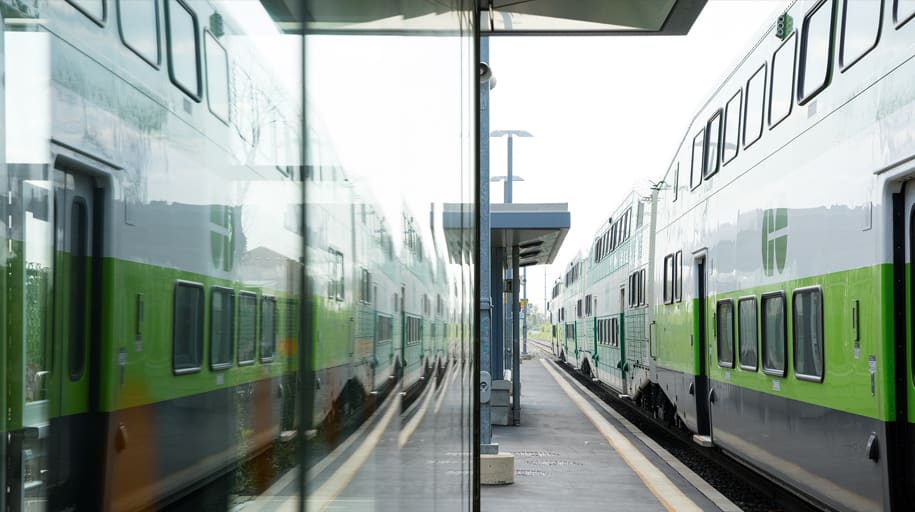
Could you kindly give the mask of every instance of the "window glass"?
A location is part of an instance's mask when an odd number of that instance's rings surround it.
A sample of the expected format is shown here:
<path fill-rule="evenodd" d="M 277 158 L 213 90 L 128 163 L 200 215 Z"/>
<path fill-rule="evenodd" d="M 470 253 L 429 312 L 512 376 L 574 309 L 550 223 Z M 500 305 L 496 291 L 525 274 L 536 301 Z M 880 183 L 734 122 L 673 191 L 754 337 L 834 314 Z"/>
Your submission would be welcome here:
<path fill-rule="evenodd" d="M 784 376 L 786 367 L 786 336 L 785 313 L 785 297 L 779 293 L 762 297 L 762 312 L 763 316 L 762 335 L 763 368 L 766 373 L 773 375 Z"/>
<path fill-rule="evenodd" d="M 722 162 L 726 164 L 736 156 L 738 151 L 740 118 L 741 110 L 741 91 L 738 91 L 726 105 L 723 135 L 724 139 L 722 149 Z"/>
<path fill-rule="evenodd" d="M 840 55 L 840 62 L 843 67 L 850 66 L 876 45 L 879 36 L 882 7 L 882 0 L 845 0 Z"/>
<path fill-rule="evenodd" d="M 719 144 L 721 136 L 721 111 L 719 110 L 708 123 L 708 145 L 706 155 L 706 163 L 704 177 L 710 177 L 718 171 L 720 162 L 720 149 Z"/>
<path fill-rule="evenodd" d="M 821 4 L 805 19 L 803 35 L 803 48 L 800 98 L 807 99 L 826 86 L 829 78 L 831 59 L 831 45 L 833 2 L 829 0 Z"/>
<path fill-rule="evenodd" d="M 733 367 L 734 355 L 733 345 L 734 337 L 734 326 L 733 303 L 731 300 L 717 302 L 717 338 L 718 360 L 719 365 L 725 367 Z"/>
<path fill-rule="evenodd" d="M 210 349 L 210 364 L 212 369 L 226 368 L 232 365 L 233 348 L 234 306 L 234 292 L 228 289 L 218 288 L 213 288 L 211 294 Z"/>
<path fill-rule="evenodd" d="M 275 298 L 269 297 L 263 297 L 261 305 L 261 320 L 260 343 L 260 356 L 262 361 L 269 361 L 274 357 L 276 346 L 276 311 L 277 311 Z"/>
<path fill-rule="evenodd" d="M 915 14 L 915 0 L 896 0 L 895 13 L 895 22 L 898 24 L 905 22 Z"/>
<path fill-rule="evenodd" d="M 678 197 L 679 177 L 679 162 L 678 162 L 674 171 L 673 188 L 673 202 L 677 201 Z"/>
<path fill-rule="evenodd" d="M 205 36 L 206 65 L 207 75 L 207 90 L 208 102 L 210 109 L 216 116 L 225 121 L 229 121 L 229 91 L 228 58 L 226 51 L 213 36 L 210 32 L 206 31 Z"/>
<path fill-rule="evenodd" d="M 692 163 L 690 177 L 690 189 L 694 188 L 700 184 L 703 176 L 703 163 L 705 143 L 705 131 L 703 128 L 694 138 L 692 149 Z"/>
<path fill-rule="evenodd" d="M 160 60 L 160 52 L 158 34 L 158 9 L 156 0 L 119 0 L 118 5 L 118 12 L 121 36 L 124 43 L 141 57 L 152 64 L 158 65 Z"/>
<path fill-rule="evenodd" d="M 173 324 L 173 369 L 177 374 L 199 369 L 202 361 L 203 343 L 204 300 L 202 285 L 187 283 L 177 283 L 175 288 L 174 297 Z"/>
<path fill-rule="evenodd" d="M 764 63 L 750 79 L 747 83 L 746 92 L 744 128 L 744 148 L 750 145 L 761 137 L 763 125 L 763 117 L 765 101 L 766 66 Z"/>
<path fill-rule="evenodd" d="M 758 367 L 757 341 L 758 337 L 757 320 L 757 307 L 755 298 L 741 299 L 738 303 L 738 333 L 739 355 L 740 368 L 756 371 Z"/>
<path fill-rule="evenodd" d="M 790 114 L 793 102 L 794 62 L 796 50 L 796 38 L 793 33 L 776 52 L 773 57 L 770 88 L 770 98 L 769 123 L 773 127 Z"/>
<path fill-rule="evenodd" d="M 682 301 L 682 277 L 683 272 L 682 255 L 682 251 L 678 251 L 675 256 L 674 267 L 674 299 L 677 301 Z"/>
<path fill-rule="evenodd" d="M 663 298 L 665 303 L 671 303 L 673 300 L 673 291 L 674 279 L 673 275 L 674 265 L 674 259 L 672 254 L 665 257 L 664 264 L 664 288 L 663 292 L 664 294 Z"/>
<path fill-rule="evenodd" d="M 68 367 L 71 380 L 77 380 L 82 376 L 86 357 L 87 319 L 87 303 L 89 302 L 87 280 L 88 266 L 87 262 L 88 250 L 88 222 L 86 205 L 80 201 L 74 201 L 71 208 L 70 224 L 70 262 L 71 268 L 69 273 L 70 281 L 69 295 Z"/>
<path fill-rule="evenodd" d="M 98 22 L 103 22 L 105 19 L 105 11 L 104 0 L 67 0 L 85 14 Z"/>
<path fill-rule="evenodd" d="M 191 96 L 199 97 L 200 93 L 198 69 L 198 48 L 196 19 L 190 9 L 179 0 L 167 0 L 168 24 L 167 36 L 169 55 L 169 68 L 173 82 Z"/>
<path fill-rule="evenodd" d="M 238 360 L 239 364 L 249 364 L 254 363 L 256 347 L 256 334 L 257 298 L 255 294 L 249 293 L 240 293 L 239 296 L 238 316 Z"/>
<path fill-rule="evenodd" d="M 379 343 L 392 341 L 393 337 L 393 318 L 388 316 L 377 315 L 376 326 L 376 338 Z"/>
<path fill-rule="evenodd" d="M 795 292 L 793 304 L 794 348 L 794 363 L 795 373 L 798 377 L 813 380 L 821 380 L 823 376 L 824 348 L 823 337 L 822 298 L 821 291 L 818 289 L 799 290 Z"/>

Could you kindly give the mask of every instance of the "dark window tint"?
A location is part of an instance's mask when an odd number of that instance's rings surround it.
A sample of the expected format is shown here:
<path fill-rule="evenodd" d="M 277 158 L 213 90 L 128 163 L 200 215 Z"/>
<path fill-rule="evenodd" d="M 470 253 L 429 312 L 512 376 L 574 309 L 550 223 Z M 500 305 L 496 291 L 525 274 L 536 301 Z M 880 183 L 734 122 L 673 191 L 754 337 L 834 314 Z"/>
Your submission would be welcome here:
<path fill-rule="evenodd" d="M 239 364 L 251 364 L 255 361 L 256 341 L 257 299 L 255 294 L 251 293 L 239 293 L 238 317 L 238 360 Z"/>
<path fill-rule="evenodd" d="M 880 33 L 881 17 L 883 0 L 845 0 L 843 4 L 843 17 L 842 34 L 840 48 L 840 66 L 845 67 L 850 66 L 876 45 Z"/>
<path fill-rule="evenodd" d="M 105 20 L 105 0 L 68 0 L 68 2 L 89 17 L 100 24 Z"/>
<path fill-rule="evenodd" d="M 833 1 L 829 0 L 820 4 L 805 18 L 802 43 L 801 69 L 799 93 L 802 100 L 806 101 L 828 85 L 831 67 L 832 43 Z"/>
<path fill-rule="evenodd" d="M 747 83 L 746 92 L 744 127 L 744 147 L 747 147 L 760 138 L 762 133 L 765 101 L 766 73 L 766 66 L 764 63 L 750 79 Z"/>
<path fill-rule="evenodd" d="M 718 360 L 719 365 L 725 367 L 733 367 L 734 355 L 734 325 L 733 302 L 729 300 L 717 302 L 717 338 Z"/>
<path fill-rule="evenodd" d="M 762 296 L 762 314 L 763 318 L 762 335 L 763 370 L 767 374 L 779 376 L 784 376 L 786 369 L 786 307 L 784 295 L 780 293 Z"/>
<path fill-rule="evenodd" d="M 195 98 L 199 98 L 200 94 L 199 79 L 199 55 L 197 33 L 197 20 L 191 9 L 180 0 L 167 0 L 167 41 L 169 60 L 169 70 L 172 81 L 188 94 Z"/>
<path fill-rule="evenodd" d="M 738 333 L 739 359 L 740 367 L 744 369 L 756 371 L 758 367 L 758 358 L 757 347 L 758 343 L 757 310 L 756 298 L 745 298 L 738 301 Z"/>
<path fill-rule="evenodd" d="M 86 205 L 80 201 L 75 201 L 72 205 L 71 209 L 69 241 L 70 254 L 69 313 L 69 326 L 68 369 L 71 380 L 77 380 L 82 376 L 86 357 L 87 323 L 89 298 L 87 294 L 88 252 L 88 218 Z"/>
<path fill-rule="evenodd" d="M 663 299 L 665 303 L 669 303 L 673 302 L 674 294 L 674 255 L 667 255 L 664 260 L 664 282 Z"/>
<path fill-rule="evenodd" d="M 232 365 L 234 320 L 234 293 L 231 289 L 213 288 L 211 293 L 210 342 L 210 364 L 213 369 L 227 368 Z"/>
<path fill-rule="evenodd" d="M 228 58 L 226 51 L 208 30 L 205 34 L 206 67 L 207 73 L 207 93 L 209 108 L 216 116 L 225 121 L 229 121 L 229 91 Z"/>
<path fill-rule="evenodd" d="M 705 143 L 705 131 L 703 128 L 694 138 L 692 148 L 692 161 L 690 177 L 690 189 L 697 187 L 701 182 L 703 174 L 703 167 Z"/>
<path fill-rule="evenodd" d="M 706 163 L 703 176 L 707 177 L 711 176 L 718 171 L 720 163 L 721 116 L 720 109 L 708 122 L 707 131 L 707 140 Z"/>
<path fill-rule="evenodd" d="M 726 105 L 723 135 L 722 156 L 722 161 L 726 164 L 737 155 L 739 142 L 739 132 L 741 108 L 741 91 L 738 91 Z"/>
<path fill-rule="evenodd" d="M 260 355 L 261 361 L 267 361 L 272 360 L 274 356 L 276 347 L 276 338 L 277 316 L 276 300 L 272 297 L 263 297 L 261 305 Z"/>
<path fill-rule="evenodd" d="M 792 109 L 793 101 L 794 66 L 796 49 L 796 38 L 793 33 L 773 55 L 770 87 L 769 126 L 774 126 L 789 115 Z"/>
<path fill-rule="evenodd" d="M 202 361 L 203 343 L 204 297 L 202 285 L 178 282 L 175 287 L 174 296 L 173 325 L 173 368 L 176 373 L 183 373 L 199 369 Z"/>
<path fill-rule="evenodd" d="M 822 294 L 819 288 L 796 290 L 793 300 L 794 356 L 794 363 L 795 373 L 800 379 L 821 381 L 823 376 L 824 356 L 823 327 L 823 313 Z"/>
<path fill-rule="evenodd" d="M 160 61 L 160 50 L 158 34 L 158 4 L 156 0 L 118 0 L 118 11 L 120 31 L 123 42 L 132 50 L 149 63 L 157 66 Z"/>

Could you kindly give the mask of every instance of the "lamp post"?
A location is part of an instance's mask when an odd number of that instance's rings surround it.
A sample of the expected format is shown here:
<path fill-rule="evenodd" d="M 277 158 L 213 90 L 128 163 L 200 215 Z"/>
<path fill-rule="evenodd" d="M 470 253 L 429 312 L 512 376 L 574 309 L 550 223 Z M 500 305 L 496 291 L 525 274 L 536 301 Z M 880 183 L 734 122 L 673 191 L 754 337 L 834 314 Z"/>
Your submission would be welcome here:
<path fill-rule="evenodd" d="M 504 189 L 504 203 L 509 204 L 512 202 L 512 181 L 523 181 L 524 178 L 513 176 L 513 136 L 524 137 L 533 137 L 533 135 L 524 130 L 493 130 L 489 136 L 496 137 L 508 136 L 507 155 L 507 176 L 496 176 L 491 178 L 491 181 L 506 181 Z"/>

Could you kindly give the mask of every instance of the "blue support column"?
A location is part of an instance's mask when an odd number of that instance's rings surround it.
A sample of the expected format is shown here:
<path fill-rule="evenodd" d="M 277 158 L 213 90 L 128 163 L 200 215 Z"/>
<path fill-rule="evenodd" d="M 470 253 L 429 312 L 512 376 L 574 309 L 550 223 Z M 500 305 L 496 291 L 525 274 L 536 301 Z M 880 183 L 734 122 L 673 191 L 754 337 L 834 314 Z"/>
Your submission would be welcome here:
<path fill-rule="evenodd" d="M 480 174 L 479 220 L 480 238 L 480 298 L 480 384 L 481 388 L 480 419 L 480 454 L 498 454 L 498 444 L 492 443 L 491 399 L 481 397 L 490 395 L 493 377 L 491 361 L 492 319 L 492 297 L 490 289 L 491 260 L 490 256 L 491 234 L 489 164 L 489 81 L 483 81 L 480 85 L 479 93 L 480 99 L 480 137 L 479 162 Z M 489 42 L 487 37 L 480 37 L 480 60 L 488 64 L 489 54 Z M 483 386 L 490 387 L 484 392 Z"/>

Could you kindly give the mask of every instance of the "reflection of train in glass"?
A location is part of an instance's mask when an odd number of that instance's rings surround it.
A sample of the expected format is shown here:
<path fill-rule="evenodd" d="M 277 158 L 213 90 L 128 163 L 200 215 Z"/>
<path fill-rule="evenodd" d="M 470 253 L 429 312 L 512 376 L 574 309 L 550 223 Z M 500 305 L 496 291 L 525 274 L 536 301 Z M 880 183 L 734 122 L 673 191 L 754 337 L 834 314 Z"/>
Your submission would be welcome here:
<path fill-rule="evenodd" d="M 910 2 L 835 0 L 792 1 L 786 14 L 795 21 L 771 28 L 727 77 L 692 122 L 661 184 L 630 197 L 598 231 L 588 253 L 570 263 L 551 300 L 556 354 L 662 417 L 693 432 L 697 441 L 713 445 L 782 482 L 823 507 L 842 510 L 911 510 L 915 453 L 915 387 L 913 383 L 912 294 L 913 175 L 915 95 L 911 86 L 915 73 L 915 9 Z"/>

